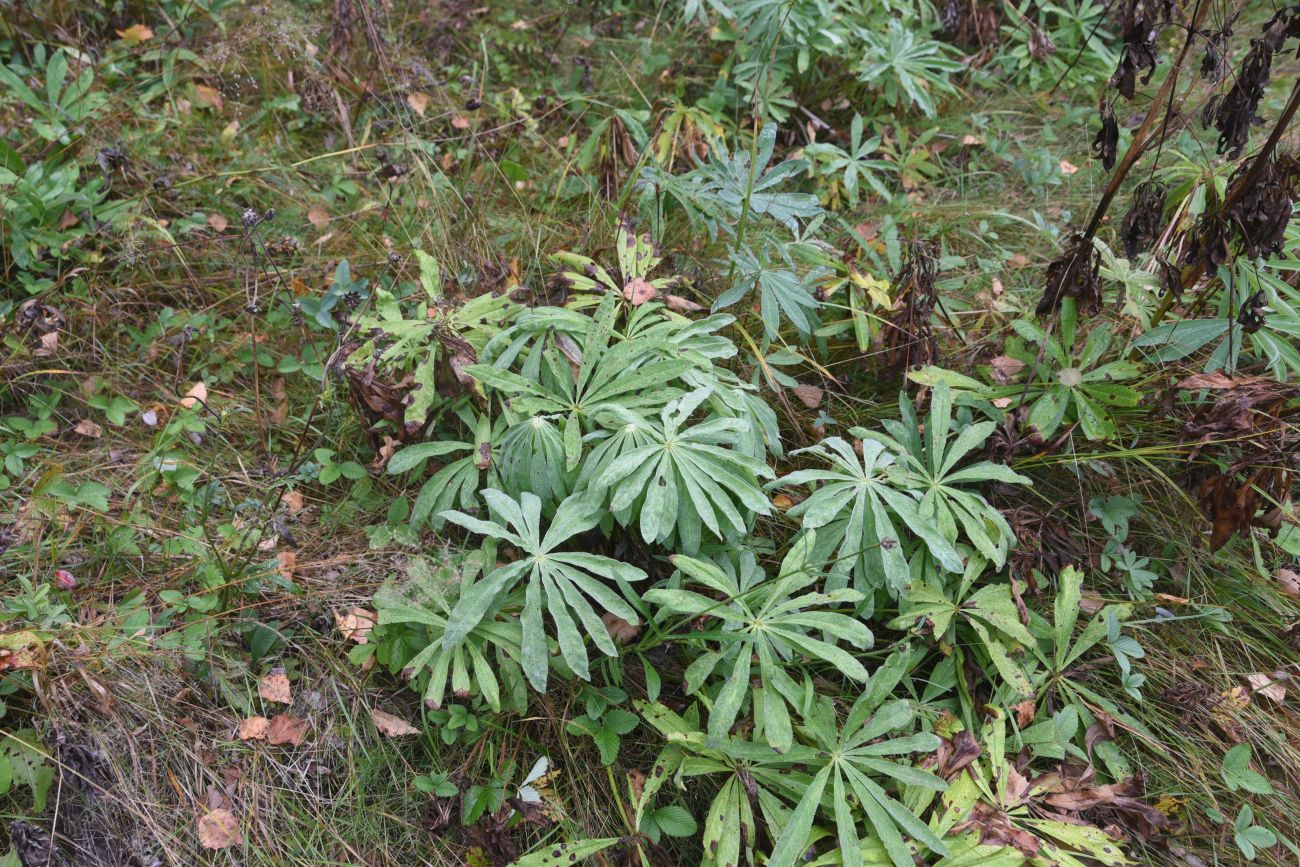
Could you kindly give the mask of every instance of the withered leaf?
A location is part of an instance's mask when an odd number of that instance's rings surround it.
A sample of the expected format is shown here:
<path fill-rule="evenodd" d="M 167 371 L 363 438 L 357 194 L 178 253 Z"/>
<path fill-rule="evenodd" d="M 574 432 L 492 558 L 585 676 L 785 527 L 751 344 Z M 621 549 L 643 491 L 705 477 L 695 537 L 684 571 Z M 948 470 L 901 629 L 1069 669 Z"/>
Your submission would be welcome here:
<path fill-rule="evenodd" d="M 381 710 L 371 708 L 370 713 L 372 721 L 380 733 L 387 737 L 397 737 L 418 734 L 422 731 L 399 717 Z"/>
<path fill-rule="evenodd" d="M 602 621 L 608 633 L 615 643 L 621 644 L 626 643 L 636 637 L 640 631 L 640 626 L 626 621 L 614 614 L 607 612 L 602 615 Z"/>
<path fill-rule="evenodd" d="M 292 700 L 290 684 L 286 674 L 281 670 L 277 669 L 268 674 L 259 681 L 258 688 L 259 695 L 265 700 L 285 704 L 291 704 Z"/>
<path fill-rule="evenodd" d="M 376 622 L 377 616 L 375 612 L 359 607 L 355 607 L 345 614 L 334 613 L 337 626 L 344 639 L 352 641 L 358 644 L 366 644 L 370 633 Z"/>
<path fill-rule="evenodd" d="M 207 812 L 199 817 L 197 831 L 200 844 L 205 849 L 213 850 L 225 848 L 239 843 L 242 838 L 238 820 L 230 810 L 222 808 Z"/>
<path fill-rule="evenodd" d="M 281 714 L 272 717 L 267 727 L 266 738 L 269 743 L 275 745 L 286 745 L 297 746 L 304 742 L 309 726 L 308 721 L 287 715 Z"/>
<path fill-rule="evenodd" d="M 238 737 L 242 740 L 262 740 L 266 739 L 270 720 L 262 716 L 253 716 L 240 721 L 238 728 Z"/>
<path fill-rule="evenodd" d="M 804 405 L 811 409 L 815 409 L 819 407 L 823 399 L 824 393 L 823 389 L 817 386 L 806 384 L 798 384 L 791 389 L 794 393 Z"/>

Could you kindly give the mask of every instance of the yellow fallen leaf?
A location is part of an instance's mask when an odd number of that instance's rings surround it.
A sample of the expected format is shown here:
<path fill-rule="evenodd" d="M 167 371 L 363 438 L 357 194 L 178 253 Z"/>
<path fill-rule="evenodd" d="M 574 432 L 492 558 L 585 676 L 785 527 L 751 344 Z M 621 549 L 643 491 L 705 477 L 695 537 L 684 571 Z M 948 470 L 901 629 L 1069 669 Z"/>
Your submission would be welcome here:
<path fill-rule="evenodd" d="M 142 24 L 135 24 L 123 30 L 117 30 L 116 33 L 126 45 L 131 46 L 137 45 L 152 38 L 154 34 L 153 30 L 148 25 Z"/>
<path fill-rule="evenodd" d="M 370 714 L 373 722 L 380 733 L 387 737 L 398 737 L 416 734 L 420 734 L 421 730 L 397 716 L 378 709 L 371 709 Z"/>

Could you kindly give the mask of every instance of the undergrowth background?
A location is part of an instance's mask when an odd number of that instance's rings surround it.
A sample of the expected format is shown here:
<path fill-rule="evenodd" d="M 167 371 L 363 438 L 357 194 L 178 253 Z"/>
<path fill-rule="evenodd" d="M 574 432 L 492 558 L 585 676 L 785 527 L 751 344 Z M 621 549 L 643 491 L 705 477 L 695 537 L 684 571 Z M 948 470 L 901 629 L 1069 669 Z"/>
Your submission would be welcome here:
<path fill-rule="evenodd" d="M 1277 3 L 922 0 L 686 0 L 682 2 L 0 2 L 0 814 L 0 864 L 547 864 L 587 858 L 614 864 L 1294 864 L 1300 856 L 1300 537 L 1292 504 L 1300 315 L 1294 112 L 1300 12 Z"/>

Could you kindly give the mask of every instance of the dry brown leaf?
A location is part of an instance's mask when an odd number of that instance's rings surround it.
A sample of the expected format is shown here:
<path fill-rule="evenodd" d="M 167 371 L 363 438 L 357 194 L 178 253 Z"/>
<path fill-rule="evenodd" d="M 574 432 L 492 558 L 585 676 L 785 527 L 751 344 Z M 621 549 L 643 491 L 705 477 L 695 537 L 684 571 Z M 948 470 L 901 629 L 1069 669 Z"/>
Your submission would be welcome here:
<path fill-rule="evenodd" d="M 623 289 L 623 295 L 635 306 L 639 306 L 653 299 L 657 294 L 658 290 L 649 281 L 637 276 L 627 283 Z"/>
<path fill-rule="evenodd" d="M 1104 598 L 1092 591 L 1087 591 L 1083 593 L 1079 603 L 1080 610 L 1089 615 L 1094 614 L 1104 608 L 1107 603 Z"/>
<path fill-rule="evenodd" d="M 59 339 L 57 330 L 40 335 L 39 342 L 39 347 L 33 351 L 33 355 L 39 357 L 49 357 L 54 355 L 58 348 Z"/>
<path fill-rule="evenodd" d="M 1246 676 L 1254 692 L 1264 696 L 1280 704 L 1284 702 L 1286 697 L 1286 689 L 1280 682 L 1285 676 L 1278 678 L 1279 672 L 1272 675 L 1261 673 L 1253 673 Z"/>
<path fill-rule="evenodd" d="M 278 574 L 287 581 L 293 580 L 296 563 L 296 554 L 292 551 L 281 551 L 277 553 L 277 569 Z"/>
<path fill-rule="evenodd" d="M 991 363 L 992 369 L 992 376 L 995 382 L 1002 384 L 1007 384 L 1026 367 L 1025 362 L 1005 355 L 999 355 L 992 359 Z"/>
<path fill-rule="evenodd" d="M 314 226 L 319 228 L 326 225 L 330 220 L 330 215 L 322 206 L 315 206 L 307 211 L 307 220 Z"/>
<path fill-rule="evenodd" d="M 297 515 L 304 507 L 304 498 L 302 493 L 297 490 L 285 491 L 280 500 L 290 515 Z"/>
<path fill-rule="evenodd" d="M 265 700 L 285 704 L 292 704 L 292 698 L 289 680 L 283 670 L 277 669 L 268 674 L 259 681 L 258 686 L 259 695 Z"/>
<path fill-rule="evenodd" d="M 126 45 L 131 46 L 137 45 L 154 37 L 152 28 L 144 24 L 135 24 L 123 30 L 117 30 L 116 33 Z"/>
<path fill-rule="evenodd" d="M 269 743 L 275 745 L 287 745 L 296 746 L 301 745 L 306 736 L 309 726 L 308 721 L 287 715 L 281 714 L 275 716 L 269 721 L 266 738 Z"/>
<path fill-rule="evenodd" d="M 98 439 L 102 437 L 102 427 L 91 419 L 81 419 L 74 428 L 74 432 L 85 437 Z"/>
<path fill-rule="evenodd" d="M 783 493 L 775 495 L 772 499 L 772 503 L 774 507 L 784 511 L 794 506 L 796 502 L 791 496 Z"/>
<path fill-rule="evenodd" d="M 398 737 L 422 733 L 420 729 L 412 725 L 399 717 L 381 710 L 371 708 L 370 713 L 372 721 L 380 733 L 387 737 Z"/>
<path fill-rule="evenodd" d="M 1275 574 L 1275 577 L 1278 582 L 1279 588 L 1282 593 L 1294 599 L 1300 599 L 1300 574 L 1293 570 L 1285 568 L 1279 568 Z"/>
<path fill-rule="evenodd" d="M 666 294 L 664 298 L 666 305 L 671 309 L 678 312 L 698 312 L 705 309 L 703 306 L 689 299 L 679 296 L 671 294 Z"/>
<path fill-rule="evenodd" d="M 196 84 L 196 94 L 197 102 L 202 105 L 208 105 L 220 112 L 224 107 L 224 101 L 220 93 L 217 89 L 207 85 L 201 84 Z"/>
<path fill-rule="evenodd" d="M 242 740 L 262 740 L 266 739 L 269 724 L 269 720 L 262 716 L 253 716 L 240 721 L 238 728 L 238 737 Z"/>
<path fill-rule="evenodd" d="M 426 93 L 416 91 L 407 95 L 406 100 L 407 105 L 417 114 L 423 118 L 430 102 L 430 98 Z"/>
<path fill-rule="evenodd" d="M 466 130 L 469 126 L 469 121 L 463 116 L 457 115 L 453 117 L 451 122 L 454 129 L 461 130 Z"/>
<path fill-rule="evenodd" d="M 228 221 L 227 217 L 220 213 L 214 212 L 208 215 L 206 221 L 208 226 L 218 232 L 224 232 L 228 225 Z"/>
<path fill-rule="evenodd" d="M 640 632 L 640 626 L 626 621 L 614 614 L 607 612 L 602 615 L 602 621 L 611 638 L 616 643 L 626 643 L 636 637 Z"/>
<path fill-rule="evenodd" d="M 78 224 L 81 219 L 70 209 L 66 209 L 58 224 L 58 228 L 62 231 Z"/>
<path fill-rule="evenodd" d="M 355 607 L 345 615 L 335 612 L 334 616 L 340 632 L 345 640 L 350 640 L 358 644 L 367 644 L 368 636 L 376 622 L 377 616 L 375 612 L 359 607 Z"/>
<path fill-rule="evenodd" d="M 1036 702 L 1032 699 L 1028 699 L 1019 703 L 1012 705 L 1012 710 L 1015 712 L 1017 728 L 1023 729 L 1031 725 L 1036 715 Z"/>
<path fill-rule="evenodd" d="M 206 405 L 208 397 L 208 390 L 204 382 L 200 381 L 192 385 L 180 402 L 181 407 L 188 409 L 200 405 Z"/>
<path fill-rule="evenodd" d="M 791 388 L 794 393 L 805 406 L 811 409 L 815 409 L 819 407 L 822 401 L 824 394 L 823 389 L 814 385 L 800 384 Z"/>
<path fill-rule="evenodd" d="M 217 809 L 206 813 L 198 818 L 198 840 L 205 849 L 213 850 L 225 848 L 241 842 L 242 837 L 238 820 L 229 809 Z"/>

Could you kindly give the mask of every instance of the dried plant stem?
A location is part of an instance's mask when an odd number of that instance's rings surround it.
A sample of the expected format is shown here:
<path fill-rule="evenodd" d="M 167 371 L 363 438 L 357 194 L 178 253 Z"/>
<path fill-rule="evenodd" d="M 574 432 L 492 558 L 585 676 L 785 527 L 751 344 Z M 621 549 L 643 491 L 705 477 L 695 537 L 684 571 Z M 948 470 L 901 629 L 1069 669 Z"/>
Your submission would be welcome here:
<path fill-rule="evenodd" d="M 1267 141 L 1254 157 L 1250 167 L 1229 189 L 1219 212 L 1227 213 L 1254 184 L 1257 177 L 1271 158 L 1274 150 L 1289 126 L 1300 106 L 1300 80 L 1296 81 L 1286 106 L 1278 119 Z M 1183 290 L 1189 289 L 1202 279 L 1205 271 L 1203 262 L 1197 261 L 1183 273 L 1181 283 Z M 1151 327 L 1158 325 L 1171 307 L 1175 296 L 1172 292 L 1164 298 L 1152 317 Z"/>
<path fill-rule="evenodd" d="M 1123 157 L 1113 174 L 1083 234 L 1089 242 L 1094 237 L 1127 175 L 1147 149 L 1151 141 L 1158 137 L 1149 134 L 1157 118 L 1163 114 L 1165 121 L 1181 107 L 1182 99 L 1175 107 L 1172 95 L 1181 71 L 1189 54 L 1197 34 L 1213 4 L 1204 0 L 1198 0 L 1183 46 L 1173 67 L 1162 84 Z"/>

